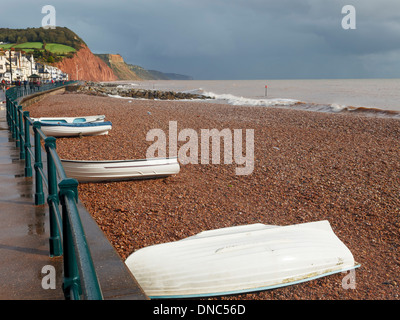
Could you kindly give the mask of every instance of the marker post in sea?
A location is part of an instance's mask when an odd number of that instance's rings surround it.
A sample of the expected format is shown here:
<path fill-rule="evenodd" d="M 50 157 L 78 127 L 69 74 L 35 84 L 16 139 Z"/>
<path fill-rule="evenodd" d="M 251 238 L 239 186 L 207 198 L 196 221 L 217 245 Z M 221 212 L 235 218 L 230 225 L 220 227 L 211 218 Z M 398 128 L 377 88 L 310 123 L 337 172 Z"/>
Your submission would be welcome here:
<path fill-rule="evenodd" d="M 265 85 L 265 98 L 267 95 L 268 86 L 266 85 Z"/>

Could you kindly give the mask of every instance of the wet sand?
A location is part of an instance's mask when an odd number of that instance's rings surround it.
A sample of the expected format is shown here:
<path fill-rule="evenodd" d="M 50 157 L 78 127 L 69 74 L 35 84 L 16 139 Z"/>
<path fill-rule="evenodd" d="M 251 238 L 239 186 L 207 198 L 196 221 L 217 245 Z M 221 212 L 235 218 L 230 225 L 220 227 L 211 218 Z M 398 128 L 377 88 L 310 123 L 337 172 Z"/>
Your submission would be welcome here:
<path fill-rule="evenodd" d="M 400 235 L 400 120 L 344 114 L 333 114 L 273 108 L 220 105 L 199 102 L 175 101 L 130 100 L 67 93 L 47 97 L 28 108 L 32 117 L 47 116 L 76 116 L 102 114 L 114 125 L 108 136 L 65 138 L 57 138 L 57 149 L 61 158 L 87 160 L 137 159 L 146 157 L 146 151 L 153 141 L 146 141 L 146 133 L 151 129 L 162 128 L 168 136 L 168 121 L 177 121 L 178 131 L 190 127 L 198 132 L 202 129 L 254 129 L 255 161 L 253 174 L 239 176 L 235 174 L 236 164 L 193 164 L 181 165 L 180 174 L 166 178 L 153 180 L 100 183 L 83 183 L 79 185 L 79 197 L 123 259 L 137 249 L 155 244 L 178 240 L 205 230 L 254 223 L 286 225 L 323 220 L 328 220 L 337 236 L 346 244 L 361 267 L 356 270 L 356 289 L 343 289 L 342 281 L 346 275 L 341 273 L 296 285 L 262 292 L 222 297 L 218 299 L 267 299 L 271 300 L 306 299 L 338 300 L 343 299 L 371 299 L 376 300 L 399 299 L 400 258 L 399 253 Z"/>

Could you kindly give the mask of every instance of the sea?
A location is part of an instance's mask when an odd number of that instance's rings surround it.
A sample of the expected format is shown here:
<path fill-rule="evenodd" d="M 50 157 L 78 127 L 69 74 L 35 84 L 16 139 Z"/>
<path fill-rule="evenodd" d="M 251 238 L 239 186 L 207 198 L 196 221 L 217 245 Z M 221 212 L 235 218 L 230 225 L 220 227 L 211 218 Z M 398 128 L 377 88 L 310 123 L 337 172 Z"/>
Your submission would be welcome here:
<path fill-rule="evenodd" d="M 322 112 L 361 112 L 378 116 L 400 117 L 400 79 L 317 79 L 313 80 L 305 79 L 303 80 L 159 80 L 137 81 L 120 81 L 120 86 L 155 90 L 165 90 L 200 94 L 214 98 L 211 103 L 225 103 L 233 105 L 250 106 L 259 106 L 279 108 L 290 108 Z"/>

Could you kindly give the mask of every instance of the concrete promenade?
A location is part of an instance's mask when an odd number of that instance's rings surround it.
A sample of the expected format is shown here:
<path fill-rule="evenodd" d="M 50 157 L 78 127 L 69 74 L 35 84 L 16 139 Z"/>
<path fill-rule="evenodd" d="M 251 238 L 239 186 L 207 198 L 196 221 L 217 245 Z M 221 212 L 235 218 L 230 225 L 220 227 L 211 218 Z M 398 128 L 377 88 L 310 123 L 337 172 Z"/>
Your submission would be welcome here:
<path fill-rule="evenodd" d="M 4 94 L 0 91 L 0 251 L 0 300 L 63 300 L 62 284 L 63 278 L 63 257 L 49 257 L 49 218 L 47 205 L 35 206 L 34 201 L 35 183 L 33 178 L 24 178 L 24 160 L 19 160 L 19 151 L 8 129 L 6 118 L 5 104 L 1 104 L 5 99 Z M 105 299 L 121 299 L 144 300 L 148 299 L 116 252 L 85 208 L 79 202 L 78 207 L 83 225 L 103 294 Z M 51 266 L 56 270 L 56 289 L 43 289 L 42 280 L 48 273 L 44 267 Z M 41 159 L 46 160 L 45 153 Z"/>

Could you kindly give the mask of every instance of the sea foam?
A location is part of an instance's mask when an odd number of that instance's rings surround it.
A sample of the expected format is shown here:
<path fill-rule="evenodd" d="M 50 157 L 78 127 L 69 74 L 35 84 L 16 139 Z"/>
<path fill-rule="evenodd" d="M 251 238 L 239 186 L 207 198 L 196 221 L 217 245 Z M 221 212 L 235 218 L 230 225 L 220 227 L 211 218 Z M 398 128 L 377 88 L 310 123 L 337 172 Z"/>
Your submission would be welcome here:
<path fill-rule="evenodd" d="M 218 94 L 211 92 L 203 92 L 202 94 L 213 98 L 216 100 L 221 100 L 229 104 L 234 105 L 262 106 L 280 106 L 278 105 L 287 106 L 294 105 L 302 102 L 301 101 L 292 99 L 277 98 L 271 99 L 264 98 L 260 99 L 250 98 L 232 95 L 233 94 Z"/>

